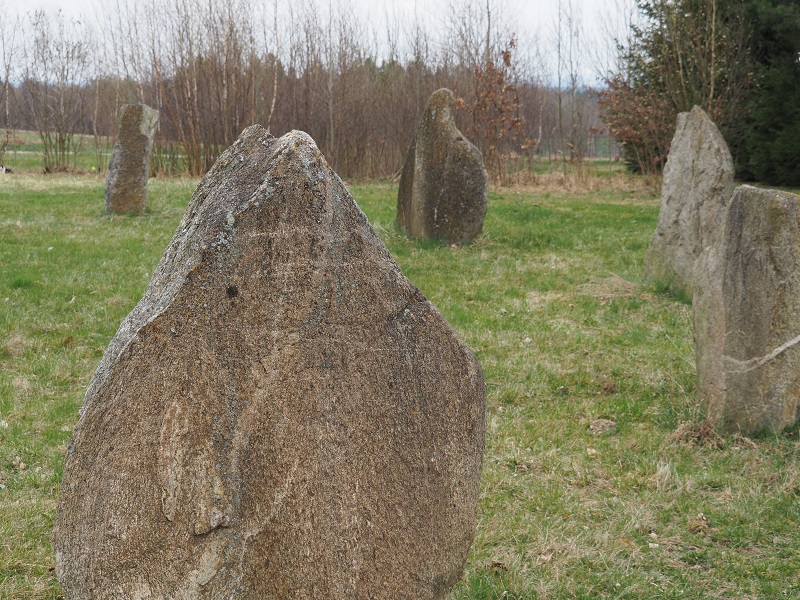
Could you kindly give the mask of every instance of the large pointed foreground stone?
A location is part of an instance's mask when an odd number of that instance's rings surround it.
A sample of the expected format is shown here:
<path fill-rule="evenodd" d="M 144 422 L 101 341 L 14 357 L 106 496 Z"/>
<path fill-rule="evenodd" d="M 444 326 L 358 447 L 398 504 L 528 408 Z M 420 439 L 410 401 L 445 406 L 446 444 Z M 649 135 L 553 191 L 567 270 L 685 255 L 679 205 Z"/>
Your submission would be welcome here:
<path fill-rule="evenodd" d="M 678 114 L 676 131 L 672 140 L 664 171 L 658 224 L 645 257 L 645 276 L 664 282 L 674 289 L 692 292 L 695 262 L 706 247 L 719 243 L 734 185 L 734 170 L 732 158 L 726 143 L 716 126 L 701 108 L 694 106 L 692 111 Z"/>
<path fill-rule="evenodd" d="M 480 365 L 437 310 L 405 278 L 342 183 L 306 134 L 294 131 L 276 140 L 257 125 L 244 131 L 201 182 L 140 303 L 123 322 L 96 371 L 69 446 L 55 525 L 56 571 L 67 598 L 442 599 L 461 574 L 474 533 L 485 427 L 485 390 Z"/>
<path fill-rule="evenodd" d="M 397 222 L 403 232 L 413 239 L 440 239 L 452 244 L 469 243 L 481 233 L 487 208 L 487 175 L 479 149 L 466 139 L 456 126 L 453 115 L 454 97 L 450 90 L 444 88 L 434 92 L 430 98 L 403 167 L 398 192 Z"/>
<path fill-rule="evenodd" d="M 727 430 L 751 433 L 764 430 L 779 431 L 797 421 L 800 395 L 800 208 L 797 195 L 741 185 L 733 195 L 721 245 L 706 252 L 698 262 L 696 291 L 693 300 L 698 384 L 697 389 L 698 398 L 706 408 L 708 419 Z"/>
<path fill-rule="evenodd" d="M 105 195 L 107 213 L 133 214 L 145 212 L 147 205 L 147 189 L 153 141 L 159 117 L 159 111 L 143 104 L 132 104 L 123 106 L 120 113 L 118 135 L 112 153 L 106 180 Z"/>

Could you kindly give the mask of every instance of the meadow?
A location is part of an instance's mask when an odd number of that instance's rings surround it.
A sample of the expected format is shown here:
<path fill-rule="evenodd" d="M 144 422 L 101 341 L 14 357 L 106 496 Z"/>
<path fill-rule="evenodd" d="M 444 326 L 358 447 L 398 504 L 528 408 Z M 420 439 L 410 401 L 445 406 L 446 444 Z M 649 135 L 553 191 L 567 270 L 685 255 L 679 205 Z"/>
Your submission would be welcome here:
<path fill-rule="evenodd" d="M 702 427 L 703 415 L 694 402 L 694 362 L 690 303 L 641 278 L 641 263 L 658 215 L 657 188 L 640 180 L 616 174 L 573 185 L 566 181 L 492 191 L 483 237 L 465 248 L 404 239 L 394 225 L 397 185 L 353 183 L 349 188 L 405 273 L 441 311 L 482 362 L 488 393 L 487 435 L 477 535 L 464 575 L 450 599 L 649 598 L 800 598 L 800 455 L 797 429 L 755 438 L 718 434 Z M 66 445 L 92 372 L 120 322 L 140 298 L 152 272 L 185 209 L 197 180 L 151 179 L 149 210 L 144 216 L 105 216 L 102 177 L 21 173 L 0 177 L 0 599 L 60 598 L 51 534 Z M 598 419 L 614 422 L 597 434 Z"/>

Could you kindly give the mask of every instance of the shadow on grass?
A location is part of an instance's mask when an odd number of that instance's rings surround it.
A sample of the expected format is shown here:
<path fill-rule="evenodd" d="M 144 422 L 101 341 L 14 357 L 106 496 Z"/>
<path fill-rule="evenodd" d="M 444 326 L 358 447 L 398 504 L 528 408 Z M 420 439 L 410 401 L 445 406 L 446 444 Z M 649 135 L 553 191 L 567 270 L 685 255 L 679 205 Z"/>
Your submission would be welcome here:
<path fill-rule="evenodd" d="M 692 306 L 692 293 L 685 286 L 679 285 L 672 281 L 657 280 L 652 283 L 654 293 L 664 296 L 689 306 Z"/>

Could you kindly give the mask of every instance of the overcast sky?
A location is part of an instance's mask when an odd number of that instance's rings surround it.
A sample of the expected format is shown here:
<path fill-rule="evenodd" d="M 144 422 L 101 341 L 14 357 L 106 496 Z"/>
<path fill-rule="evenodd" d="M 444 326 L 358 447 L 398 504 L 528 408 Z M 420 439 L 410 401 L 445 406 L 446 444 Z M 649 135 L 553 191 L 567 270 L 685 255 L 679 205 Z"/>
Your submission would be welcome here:
<path fill-rule="evenodd" d="M 571 4 L 574 12 L 579 18 L 584 34 L 584 55 L 581 60 L 583 77 L 586 83 L 593 83 L 597 68 L 598 45 L 606 46 L 604 32 L 618 20 L 619 6 L 631 4 L 632 0 L 489 0 L 521 39 L 536 39 L 541 52 L 544 68 L 552 73 L 555 59 L 551 55 L 552 42 L 559 6 L 566 7 Z M 413 22 L 415 17 L 430 27 L 443 20 L 451 3 L 447 0 L 316 0 L 322 11 L 327 9 L 329 1 L 335 7 L 350 7 L 362 17 L 364 23 L 368 23 L 378 31 L 382 31 L 387 18 L 401 22 Z M 99 0 L 0 0 L 0 7 L 5 6 L 9 13 L 31 12 L 40 8 L 52 13 L 60 9 L 69 17 L 92 19 L 94 12 L 107 9 L 110 3 Z M 263 0 L 270 5 L 272 0 Z M 277 0 L 281 4 L 287 0 Z M 463 0 L 455 0 L 455 5 Z"/>
<path fill-rule="evenodd" d="M 401 15 L 413 16 L 415 12 L 421 16 L 426 15 L 433 18 L 440 16 L 449 5 L 448 0 L 331 0 L 334 5 L 350 5 L 374 19 L 387 12 L 397 11 Z M 504 12 L 514 16 L 521 28 L 536 29 L 555 20 L 559 4 L 557 0 L 492 0 L 492 4 L 502 4 Z M 3 3 L 15 12 L 26 12 L 42 8 L 48 10 L 62 9 L 65 13 L 74 16 L 84 15 L 94 10 L 95 4 L 109 6 L 105 3 L 96 3 L 91 0 L 5 0 Z M 573 5 L 582 13 L 585 21 L 591 21 L 607 10 L 612 3 L 607 0 L 572 0 Z M 320 6 L 327 6 L 328 0 L 319 0 Z M 562 0 L 564 6 L 569 0 Z"/>

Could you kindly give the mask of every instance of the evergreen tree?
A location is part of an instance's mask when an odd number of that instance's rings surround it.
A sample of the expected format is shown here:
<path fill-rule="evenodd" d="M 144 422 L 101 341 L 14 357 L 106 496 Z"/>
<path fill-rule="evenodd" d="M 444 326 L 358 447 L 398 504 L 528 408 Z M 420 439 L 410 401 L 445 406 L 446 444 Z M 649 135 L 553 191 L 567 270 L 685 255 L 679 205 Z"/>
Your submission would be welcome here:
<path fill-rule="evenodd" d="M 748 115 L 732 133 L 744 142 L 735 154 L 738 176 L 776 185 L 800 185 L 800 0 L 747 0 L 747 14 L 751 29 L 751 54 L 756 66 L 756 81 L 749 104 Z"/>

